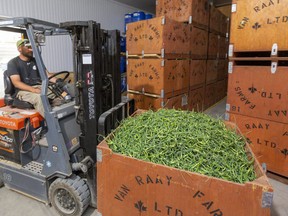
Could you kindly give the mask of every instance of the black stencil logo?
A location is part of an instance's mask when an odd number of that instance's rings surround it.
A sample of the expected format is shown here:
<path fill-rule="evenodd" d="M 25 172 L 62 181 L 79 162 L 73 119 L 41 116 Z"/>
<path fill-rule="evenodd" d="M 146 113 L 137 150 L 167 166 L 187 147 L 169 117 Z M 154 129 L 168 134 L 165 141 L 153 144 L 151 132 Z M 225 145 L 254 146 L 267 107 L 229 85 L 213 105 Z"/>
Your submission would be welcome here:
<path fill-rule="evenodd" d="M 254 86 L 253 84 L 252 87 L 251 87 L 248 89 L 252 94 L 256 92 L 257 90 Z"/>
<path fill-rule="evenodd" d="M 134 40 L 136 43 L 138 40 L 138 38 L 136 36 Z"/>
<path fill-rule="evenodd" d="M 280 152 L 283 153 L 285 155 L 285 159 L 288 155 L 288 149 L 284 149 Z"/>
<path fill-rule="evenodd" d="M 151 36 L 150 35 L 149 40 L 153 40 L 153 37 Z"/>
<path fill-rule="evenodd" d="M 253 29 L 258 30 L 260 27 L 261 29 L 261 26 L 257 21 L 252 27 Z"/>
<path fill-rule="evenodd" d="M 153 76 L 151 74 L 149 77 L 149 80 L 153 80 Z"/>
<path fill-rule="evenodd" d="M 136 203 L 135 204 L 135 208 L 137 208 L 138 209 L 140 213 L 146 211 L 147 211 L 147 207 L 145 207 L 143 202 L 141 200 Z"/>

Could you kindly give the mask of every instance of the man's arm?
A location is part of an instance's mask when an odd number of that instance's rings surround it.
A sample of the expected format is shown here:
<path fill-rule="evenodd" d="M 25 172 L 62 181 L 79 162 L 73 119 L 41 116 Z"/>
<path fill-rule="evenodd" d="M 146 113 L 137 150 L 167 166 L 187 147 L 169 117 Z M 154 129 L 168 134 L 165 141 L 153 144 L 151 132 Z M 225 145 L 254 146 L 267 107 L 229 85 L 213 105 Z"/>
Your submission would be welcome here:
<path fill-rule="evenodd" d="M 40 89 L 32 86 L 30 86 L 22 82 L 19 75 L 11 75 L 10 77 L 11 81 L 15 87 L 21 90 L 28 91 L 34 93 L 40 93 L 41 91 Z"/>
<path fill-rule="evenodd" d="M 56 83 L 57 78 L 55 77 L 54 77 L 50 79 L 51 82 Z M 47 71 L 49 70 L 46 70 L 46 71 L 48 78 L 54 74 Z"/>

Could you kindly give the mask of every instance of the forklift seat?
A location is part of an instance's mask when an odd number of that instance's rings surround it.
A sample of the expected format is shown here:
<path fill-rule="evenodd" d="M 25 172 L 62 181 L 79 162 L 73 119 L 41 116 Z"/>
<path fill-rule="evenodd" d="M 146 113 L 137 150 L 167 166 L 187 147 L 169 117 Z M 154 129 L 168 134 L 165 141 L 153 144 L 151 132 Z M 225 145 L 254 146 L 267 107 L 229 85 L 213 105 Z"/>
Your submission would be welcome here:
<path fill-rule="evenodd" d="M 34 106 L 30 103 L 25 101 L 21 101 L 21 100 L 15 97 L 15 90 L 14 86 L 11 81 L 10 78 L 7 73 L 7 70 L 3 72 L 4 78 L 4 86 L 5 90 L 4 101 L 5 105 L 8 105 L 16 108 L 23 109 L 34 109 Z"/>

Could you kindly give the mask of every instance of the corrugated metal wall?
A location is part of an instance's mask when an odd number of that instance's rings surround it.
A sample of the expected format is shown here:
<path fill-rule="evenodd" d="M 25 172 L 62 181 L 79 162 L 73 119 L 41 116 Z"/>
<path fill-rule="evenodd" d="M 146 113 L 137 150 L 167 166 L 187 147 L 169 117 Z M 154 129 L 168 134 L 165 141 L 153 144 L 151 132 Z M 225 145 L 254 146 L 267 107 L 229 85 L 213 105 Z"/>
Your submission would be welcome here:
<path fill-rule="evenodd" d="M 17 17 L 30 17 L 56 23 L 71 21 L 82 21 L 93 20 L 101 24 L 101 28 L 109 30 L 116 29 L 120 30 L 122 32 L 124 28 L 124 14 L 130 12 L 137 10 L 137 9 L 125 5 L 111 0 L 24 0 L 1 0 L 0 4 L 0 16 Z M 70 39 L 66 38 L 62 38 L 60 41 L 53 39 L 53 47 L 43 47 L 43 58 L 48 70 L 51 71 L 72 70 L 72 48 Z"/>

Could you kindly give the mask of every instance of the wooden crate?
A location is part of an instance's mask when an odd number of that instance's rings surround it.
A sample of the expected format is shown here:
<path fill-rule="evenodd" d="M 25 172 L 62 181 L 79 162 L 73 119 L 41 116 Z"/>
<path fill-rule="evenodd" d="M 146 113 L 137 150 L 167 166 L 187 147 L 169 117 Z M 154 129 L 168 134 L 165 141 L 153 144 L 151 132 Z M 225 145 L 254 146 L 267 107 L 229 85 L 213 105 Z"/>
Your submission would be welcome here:
<path fill-rule="evenodd" d="M 205 91 L 204 87 L 199 87 L 201 88 L 190 90 L 189 93 L 189 103 L 188 101 L 189 106 L 189 110 L 198 112 L 202 112 L 204 109 L 204 95 Z"/>
<path fill-rule="evenodd" d="M 278 67 L 275 74 L 271 73 L 271 66 L 238 66 L 236 65 L 229 68 L 229 77 L 228 86 L 227 109 L 230 113 L 240 114 L 252 117 L 265 119 L 283 123 L 288 123 L 288 89 L 287 87 L 288 79 L 287 73 L 288 67 Z"/>
<path fill-rule="evenodd" d="M 110 216 L 116 216 L 123 215 L 127 216 L 144 215 L 176 215 L 174 216 L 211 215 L 217 216 L 226 215 L 241 216 L 246 215 L 269 216 L 272 203 L 273 189 L 261 168 L 259 163 L 256 158 L 254 165 L 257 179 L 251 182 L 240 184 L 174 168 L 153 163 L 147 162 L 115 153 L 110 149 L 105 139 L 97 147 L 97 210 L 101 215 Z M 247 154 L 254 156 L 249 146 L 246 146 Z"/>
<path fill-rule="evenodd" d="M 217 34 L 213 33 L 209 33 L 208 51 L 208 59 L 214 59 L 218 58 L 219 46 L 219 40 L 220 36 Z"/>
<path fill-rule="evenodd" d="M 206 60 L 191 60 L 190 67 L 190 89 L 194 89 L 200 87 L 198 86 L 202 86 L 205 84 L 206 66 Z"/>
<path fill-rule="evenodd" d="M 221 35 L 222 36 L 226 36 L 228 32 L 229 20 L 221 11 L 213 6 L 211 6 L 210 9 L 210 15 L 209 30 L 210 32 L 214 32 Z"/>
<path fill-rule="evenodd" d="M 162 108 L 187 110 L 189 109 L 188 98 L 188 90 L 186 93 L 176 96 L 168 98 L 161 98 L 160 96 L 143 94 L 141 93 L 132 92 L 128 92 L 127 97 L 135 100 L 135 109 L 142 109 L 146 110 L 150 109 L 155 111 Z"/>
<path fill-rule="evenodd" d="M 218 9 L 213 6 L 211 6 L 210 9 L 210 13 L 209 30 L 210 32 L 214 32 L 219 33 L 220 31 L 221 14 L 221 13 Z"/>
<path fill-rule="evenodd" d="M 208 32 L 205 30 L 198 28 L 194 26 L 192 27 L 191 25 L 191 33 L 190 42 L 191 58 L 196 60 L 199 59 L 207 59 L 208 43 Z"/>
<path fill-rule="evenodd" d="M 228 59 L 219 59 L 218 61 L 218 65 L 217 80 L 222 80 L 228 77 Z"/>
<path fill-rule="evenodd" d="M 128 57 L 135 55 L 138 56 L 148 56 L 155 55 L 159 56 L 163 58 L 168 58 L 189 57 L 190 47 L 190 26 L 187 24 L 177 22 L 163 16 L 152 19 L 136 22 L 131 23 L 127 25 L 127 31 L 126 35 L 127 45 L 127 53 Z"/>
<path fill-rule="evenodd" d="M 215 83 L 217 81 L 218 71 L 218 60 L 207 60 L 207 64 L 206 79 L 206 84 Z"/>
<path fill-rule="evenodd" d="M 209 5 L 207 0 L 183 0 L 179 1 L 163 0 L 156 0 L 156 16 L 161 16 L 165 15 L 170 18 L 179 22 L 187 22 L 195 24 L 204 27 L 208 27 L 209 17 Z"/>
<path fill-rule="evenodd" d="M 233 45 L 233 49 L 231 49 L 230 56 L 233 56 L 233 52 L 267 51 L 270 56 L 273 44 L 277 44 L 279 51 L 287 51 L 288 49 L 287 37 L 288 33 L 287 22 L 287 2 L 283 1 L 278 1 L 274 0 L 268 1 L 263 1 L 253 0 L 249 1 L 239 0 L 233 0 L 232 9 L 231 19 L 230 40 L 230 44 Z"/>
<path fill-rule="evenodd" d="M 247 137 L 251 148 L 253 152 L 258 159 L 260 163 L 265 163 L 268 170 L 286 177 L 288 177 L 288 165 L 287 167 L 288 159 L 288 124 L 279 123 L 267 120 L 240 115 L 230 113 L 232 114 L 225 115 L 230 121 L 235 122 L 245 137 Z"/>
<path fill-rule="evenodd" d="M 224 12 L 219 11 L 221 12 L 220 25 L 220 34 L 225 37 L 228 37 L 229 36 L 230 28 L 229 29 L 230 25 L 230 18 L 229 18 L 224 14 L 222 13 Z"/>
<path fill-rule="evenodd" d="M 219 59 L 227 59 L 228 55 L 229 43 L 228 38 L 224 37 L 220 36 L 222 37 L 219 37 L 218 56 Z"/>
<path fill-rule="evenodd" d="M 189 86 L 189 71 L 190 69 L 189 60 L 174 60 L 152 59 L 128 59 L 127 72 L 127 79 L 128 89 L 131 90 L 146 93 L 160 95 L 163 97 L 169 97 L 178 95 L 186 91 L 187 93 Z"/>
<path fill-rule="evenodd" d="M 223 99 L 227 94 L 227 79 L 224 79 L 220 81 L 217 81 L 216 90 L 216 102 L 217 102 Z"/>
<path fill-rule="evenodd" d="M 213 105 L 217 102 L 217 98 L 215 97 L 217 97 L 216 93 L 217 89 L 217 84 L 216 82 L 205 86 L 205 90 L 204 105 L 204 110 L 205 110 Z"/>

